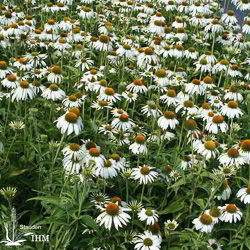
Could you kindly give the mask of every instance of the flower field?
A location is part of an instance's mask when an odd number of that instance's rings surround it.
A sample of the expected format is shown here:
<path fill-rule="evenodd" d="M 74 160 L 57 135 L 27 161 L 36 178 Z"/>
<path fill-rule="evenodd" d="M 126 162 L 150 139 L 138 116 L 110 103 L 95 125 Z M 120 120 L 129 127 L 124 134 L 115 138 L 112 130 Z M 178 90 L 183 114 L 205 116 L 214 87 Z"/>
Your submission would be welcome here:
<path fill-rule="evenodd" d="M 249 11 L 240 26 L 233 10 L 227 10 L 227 1 L 223 6 L 216 0 L 64 0 L 3 0 L 0 6 L 0 249 L 77 250 L 215 250 L 250 250 L 250 10 L 250 0 L 233 0 L 232 4 L 240 11 Z"/>

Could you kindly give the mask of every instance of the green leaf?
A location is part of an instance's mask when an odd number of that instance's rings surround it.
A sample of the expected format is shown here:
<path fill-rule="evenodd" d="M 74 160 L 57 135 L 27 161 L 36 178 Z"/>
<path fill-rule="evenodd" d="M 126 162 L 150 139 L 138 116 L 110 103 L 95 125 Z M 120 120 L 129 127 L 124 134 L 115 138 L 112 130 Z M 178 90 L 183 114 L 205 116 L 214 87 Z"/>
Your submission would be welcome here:
<path fill-rule="evenodd" d="M 243 181 L 247 186 L 248 184 L 248 180 L 246 178 L 242 177 L 237 177 L 237 176 L 235 178 L 240 180 Z"/>
<path fill-rule="evenodd" d="M 98 231 L 98 227 L 95 221 L 91 216 L 87 215 L 83 215 L 80 219 L 81 219 L 83 223 L 92 228 Z"/>
<path fill-rule="evenodd" d="M 34 197 L 27 200 L 28 201 L 37 200 L 44 201 L 51 204 L 58 206 L 60 206 L 63 200 L 61 198 L 52 196 L 36 196 L 38 197 Z"/>
<path fill-rule="evenodd" d="M 205 206 L 204 201 L 203 199 L 195 199 L 194 201 L 202 210 Z"/>
<path fill-rule="evenodd" d="M 187 183 L 185 179 L 183 178 L 181 179 L 171 186 L 168 188 L 174 188 L 178 187 Z"/>
<path fill-rule="evenodd" d="M 158 212 L 160 214 L 164 214 L 175 213 L 183 209 L 185 205 L 185 203 L 184 202 L 176 201 L 174 202 L 172 202 L 167 208 L 163 210 Z"/>

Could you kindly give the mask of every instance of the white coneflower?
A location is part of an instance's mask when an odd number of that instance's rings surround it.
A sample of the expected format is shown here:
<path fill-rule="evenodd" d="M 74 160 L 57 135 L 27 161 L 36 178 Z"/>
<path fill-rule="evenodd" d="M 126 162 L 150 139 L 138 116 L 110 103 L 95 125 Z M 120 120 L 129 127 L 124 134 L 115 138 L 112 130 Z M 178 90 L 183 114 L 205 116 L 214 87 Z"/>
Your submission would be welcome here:
<path fill-rule="evenodd" d="M 121 114 L 119 117 L 114 119 L 111 124 L 113 128 L 117 128 L 115 129 L 126 131 L 130 129 L 135 125 L 133 121 L 129 118 L 128 114 Z"/>
<path fill-rule="evenodd" d="M 250 204 L 250 186 L 249 186 L 245 188 L 242 188 L 238 191 L 236 195 L 238 199 L 239 197 L 242 203 L 243 201 L 244 203 L 245 204 Z"/>
<path fill-rule="evenodd" d="M 228 184 L 228 180 L 226 177 L 223 181 L 222 187 L 221 194 L 217 196 L 214 196 L 219 200 L 228 200 L 230 198 L 232 191 L 229 185 Z M 220 177 L 220 174 L 219 175 Z"/>
<path fill-rule="evenodd" d="M 121 99 L 120 98 L 121 95 L 115 92 L 116 91 L 112 88 L 110 88 L 106 87 L 103 92 L 104 93 L 100 93 L 99 100 L 102 100 L 110 102 L 112 104 L 116 102 L 116 101 Z"/>
<path fill-rule="evenodd" d="M 13 130 L 21 130 L 25 128 L 25 124 L 21 121 L 13 121 L 8 124 Z"/>
<path fill-rule="evenodd" d="M 224 99 L 227 100 L 233 100 L 237 102 L 242 102 L 244 99 L 242 95 L 236 85 L 232 85 L 228 88 L 230 89 L 225 90 L 225 92 Z"/>
<path fill-rule="evenodd" d="M 210 133 L 214 134 L 218 134 L 220 129 L 222 133 L 224 133 L 228 131 L 228 126 L 226 122 L 224 121 L 224 117 L 219 115 L 215 115 L 217 116 L 213 116 L 211 121 L 208 121 L 207 125 L 205 126 L 205 130 L 206 130 Z"/>
<path fill-rule="evenodd" d="M 111 40 L 110 42 L 110 37 L 106 35 L 101 35 L 98 40 L 99 41 L 97 41 L 93 44 L 93 48 L 99 51 L 111 51 L 112 49 Z"/>
<path fill-rule="evenodd" d="M 94 62 L 89 58 L 81 57 L 83 58 L 81 58 L 76 59 L 75 63 L 76 61 L 75 67 L 80 68 L 82 71 L 89 70 L 92 66 Z"/>
<path fill-rule="evenodd" d="M 238 118 L 244 114 L 240 109 L 238 106 L 237 102 L 235 101 L 230 101 L 222 107 L 221 108 L 220 110 L 221 114 L 226 116 L 230 119 Z"/>
<path fill-rule="evenodd" d="M 95 17 L 96 13 L 89 7 L 85 6 L 78 6 L 77 9 L 80 9 L 79 17 L 85 20 L 91 19 L 91 18 Z"/>
<path fill-rule="evenodd" d="M 246 21 L 242 28 L 242 32 L 248 35 L 249 33 L 250 35 L 250 20 L 248 21 Z M 250 5 L 249 6 L 250 8 Z"/>
<path fill-rule="evenodd" d="M 228 10 L 228 12 L 223 14 L 221 18 L 221 21 L 225 23 L 226 24 L 237 24 L 237 22 L 238 22 L 236 17 L 235 16 L 235 12 L 231 10 Z"/>
<path fill-rule="evenodd" d="M 74 95 L 73 95 L 66 97 L 62 102 L 65 107 L 69 108 L 74 107 L 78 107 L 82 106 L 82 102 Z"/>
<path fill-rule="evenodd" d="M 55 122 L 57 123 L 56 125 L 59 130 L 60 128 L 61 133 L 63 134 L 67 133 L 67 135 L 74 133 L 77 135 L 80 133 L 83 128 L 84 124 L 83 126 L 82 118 L 80 116 L 80 110 L 77 108 L 72 108 L 71 111 L 69 111 L 65 114 L 58 118 Z"/>
<path fill-rule="evenodd" d="M 142 208 L 140 212 L 138 213 L 138 217 L 140 221 L 145 221 L 146 223 L 146 225 L 152 225 L 156 223 L 157 222 L 158 222 L 159 215 L 156 212 L 156 210 L 150 209 L 148 209 Z"/>
<path fill-rule="evenodd" d="M 162 69 L 157 69 L 155 73 L 155 80 L 160 86 L 164 86 L 168 85 L 169 81 L 168 72 L 166 70 Z"/>
<path fill-rule="evenodd" d="M 158 174 L 158 173 L 152 170 L 155 168 L 145 165 L 144 166 L 140 166 L 132 169 L 132 178 L 139 181 L 140 184 L 146 184 L 151 183 L 157 178 Z"/>
<path fill-rule="evenodd" d="M 214 174 L 219 176 L 230 177 L 236 175 L 236 169 L 234 165 L 227 165 L 229 166 L 224 165 L 223 166 L 219 166 L 217 167 L 219 168 L 215 169 L 212 170 Z"/>
<path fill-rule="evenodd" d="M 214 33 L 222 33 L 224 30 L 223 26 L 220 23 L 218 19 L 213 19 L 207 26 L 206 24 L 205 31 L 206 32 L 212 31 L 210 32 Z"/>
<path fill-rule="evenodd" d="M 96 193 L 92 193 L 90 196 L 90 202 L 94 203 L 96 205 L 100 205 L 98 206 L 104 205 L 104 204 L 109 202 L 110 201 L 110 197 L 107 195 L 103 193 L 99 192 L 94 192 Z"/>
<path fill-rule="evenodd" d="M 160 36 L 161 35 L 165 32 L 164 31 L 165 22 L 160 20 L 156 20 L 152 22 L 151 21 L 148 27 L 148 32 L 153 33 L 154 33 Z"/>
<path fill-rule="evenodd" d="M 207 141 L 203 143 L 202 142 L 196 145 L 195 146 L 195 151 L 205 157 L 206 160 L 209 160 L 211 158 L 215 158 L 218 154 L 219 152 L 217 148 L 215 147 L 217 147 L 216 142 L 212 141 Z"/>
<path fill-rule="evenodd" d="M 160 100 L 164 103 L 168 105 L 166 106 L 171 106 L 171 105 L 175 106 L 179 103 L 179 99 L 176 94 L 176 91 L 172 89 L 168 89 L 167 93 L 161 96 L 160 95 Z"/>
<path fill-rule="evenodd" d="M 207 248 L 210 250 L 222 250 L 222 247 L 223 245 L 219 243 L 214 239 L 209 239 L 208 242 Z"/>
<path fill-rule="evenodd" d="M 222 207 L 217 207 L 222 210 L 222 214 L 220 218 L 221 221 L 232 223 L 236 223 L 236 222 L 241 220 L 243 214 L 242 213 L 238 207 L 234 204 L 226 204 L 226 205 Z"/>
<path fill-rule="evenodd" d="M 148 100 L 147 105 L 143 106 L 141 110 L 142 113 L 147 115 L 147 117 L 151 117 L 151 116 L 155 118 L 157 118 L 163 113 L 160 110 L 158 105 L 153 101 L 149 101 Z"/>
<path fill-rule="evenodd" d="M 130 60 L 134 60 L 137 53 L 136 49 L 132 47 L 130 46 L 132 45 L 126 44 L 122 45 L 124 46 L 119 46 L 119 47 L 116 51 L 117 55 L 121 57 L 124 57 Z"/>
<path fill-rule="evenodd" d="M 104 224 L 104 227 L 110 231 L 113 223 L 116 229 L 117 231 L 118 229 L 118 228 L 124 226 L 122 225 L 127 225 L 127 224 L 131 218 L 129 214 L 125 213 L 128 211 L 131 211 L 131 209 L 122 207 L 117 204 L 118 203 L 109 202 L 109 203 L 104 205 L 104 209 L 103 207 L 98 207 L 102 212 L 96 219 L 97 222 L 100 226 Z"/>
<path fill-rule="evenodd" d="M 3 61 L 0 61 L 0 79 L 2 79 L 6 78 L 7 75 L 13 74 L 12 70 L 11 69 L 10 67 L 9 69 L 7 62 Z"/>
<path fill-rule="evenodd" d="M 157 235 L 153 235 L 151 232 L 145 231 L 144 234 L 140 234 L 136 236 L 134 240 L 135 244 L 135 250 L 160 250 L 161 246 L 161 240 Z"/>
<path fill-rule="evenodd" d="M 93 102 L 91 106 L 93 108 L 97 110 L 101 110 L 106 108 L 111 109 L 112 109 L 112 103 L 111 103 L 107 101 L 101 100 L 97 99 L 99 100 Z"/>
<path fill-rule="evenodd" d="M 116 163 L 113 159 L 106 159 L 108 160 L 104 160 L 104 164 L 102 165 L 100 165 L 95 168 L 95 172 L 94 172 L 97 177 L 99 176 L 105 179 L 112 178 L 118 175 L 119 170 L 120 170 Z"/>
<path fill-rule="evenodd" d="M 131 103 L 137 100 L 138 94 L 137 93 L 127 92 L 129 91 L 124 91 L 123 93 L 122 91 L 122 96 L 125 98 L 128 103 Z"/>
<path fill-rule="evenodd" d="M 219 223 L 219 219 L 221 215 L 221 210 L 219 208 L 215 207 L 213 207 L 213 208 L 205 210 L 204 214 L 210 215 L 211 216 L 214 223 L 215 224 Z"/>
<path fill-rule="evenodd" d="M 196 71 L 207 72 L 211 72 L 212 70 L 212 65 L 209 63 L 208 62 L 206 59 L 200 59 L 200 60 L 195 62 L 194 64 L 196 67 Z"/>
<path fill-rule="evenodd" d="M 194 47 L 190 47 L 186 50 L 185 50 L 184 54 L 187 59 L 191 59 L 195 60 L 197 59 L 199 54 Z"/>
<path fill-rule="evenodd" d="M 21 71 L 27 71 L 31 70 L 33 66 L 29 61 L 27 58 L 19 58 L 21 59 L 16 59 L 16 62 L 14 62 L 13 66 L 17 68 Z"/>
<path fill-rule="evenodd" d="M 245 157 L 248 162 L 250 161 L 250 139 L 247 139 L 243 141 L 240 143 L 240 150 L 239 150 L 241 154 Z"/>
<path fill-rule="evenodd" d="M 21 81 L 18 87 L 12 90 L 11 92 L 12 98 L 12 102 L 16 100 L 17 101 L 31 99 L 35 96 L 35 92 L 34 91 L 33 86 L 26 81 Z"/>
<path fill-rule="evenodd" d="M 232 66 L 231 64 L 228 70 L 228 75 L 235 78 L 237 77 L 239 78 L 243 77 L 243 75 L 240 71 L 240 67 L 236 64 L 232 64 Z"/>
<path fill-rule="evenodd" d="M 136 136 L 135 141 L 134 143 L 129 146 L 129 149 L 133 152 L 131 153 L 138 154 L 147 154 L 148 150 L 146 145 L 146 141 L 144 136 Z"/>
<path fill-rule="evenodd" d="M 201 81 L 197 79 L 193 79 L 191 83 L 186 84 L 185 88 L 185 92 L 186 92 L 190 95 L 202 95 L 204 92 L 204 90 L 201 84 Z"/>
<path fill-rule="evenodd" d="M 216 86 L 213 82 L 213 78 L 211 76 L 207 76 L 205 77 L 204 77 L 202 82 L 201 83 L 202 87 L 204 90 L 205 93 L 207 89 L 208 90 L 215 88 Z"/>
<path fill-rule="evenodd" d="M 144 84 L 144 80 L 142 79 L 137 79 L 135 80 L 125 88 L 128 88 L 126 89 L 134 93 L 146 93 L 148 90 L 146 86 Z"/>
<path fill-rule="evenodd" d="M 149 47 L 148 48 L 142 49 L 141 53 L 138 55 L 137 60 L 137 64 L 139 68 L 146 68 L 144 67 L 148 65 L 149 64 L 153 64 L 151 63 L 157 64 L 159 61 L 159 59 L 155 53 L 154 55 L 154 49 Z"/>
<path fill-rule="evenodd" d="M 199 58 L 199 60 L 203 59 L 208 60 L 206 61 L 210 64 L 214 64 L 217 60 L 215 56 L 213 55 L 211 51 L 205 51 L 204 54 L 202 54 Z"/>
<path fill-rule="evenodd" d="M 65 158 L 73 159 L 74 160 L 78 160 L 82 159 L 85 155 L 84 152 L 79 144 L 72 143 L 74 144 L 70 144 L 63 149 L 62 152 Z"/>
<path fill-rule="evenodd" d="M 46 99 L 55 101 L 64 99 L 66 94 L 65 93 L 62 89 L 61 89 L 55 84 L 51 84 L 49 87 L 42 92 L 41 96 L 45 98 Z"/>
<path fill-rule="evenodd" d="M 189 100 L 188 100 L 185 98 L 183 98 L 177 106 L 175 110 L 177 114 L 180 111 L 182 111 L 182 114 L 186 114 L 191 115 L 196 114 L 198 112 L 198 108 L 194 105 L 193 101 Z"/>
<path fill-rule="evenodd" d="M 6 87 L 7 88 L 12 88 L 12 89 L 16 88 L 19 84 L 19 77 L 15 74 L 10 74 L 3 80 L 2 81 L 2 86 Z"/>
<path fill-rule="evenodd" d="M 47 76 L 48 81 L 54 83 L 58 84 L 61 83 L 61 82 L 63 78 L 62 73 L 61 75 L 61 70 L 60 66 L 55 66 L 51 69 L 51 73 Z"/>
<path fill-rule="evenodd" d="M 213 73 L 222 72 L 222 71 L 227 72 L 229 65 L 229 64 L 228 60 L 224 59 L 220 60 L 217 64 L 214 65 L 212 71 Z"/>
<path fill-rule="evenodd" d="M 164 116 L 162 116 L 159 118 L 157 123 L 159 127 L 163 129 L 163 130 L 167 130 L 169 126 L 171 129 L 175 129 L 175 128 L 179 123 L 179 122 L 176 118 L 176 114 L 174 112 L 170 111 L 165 111 L 164 114 Z"/>
<path fill-rule="evenodd" d="M 212 221 L 212 216 L 211 216 L 207 214 L 203 214 L 201 215 L 197 218 L 192 221 L 192 222 L 195 226 L 196 230 L 200 231 L 201 232 L 210 233 L 212 231 L 214 224 L 213 219 Z"/>
<path fill-rule="evenodd" d="M 220 155 L 218 159 L 221 164 L 226 166 L 235 165 L 237 167 L 245 164 L 246 162 L 246 160 L 244 156 L 242 155 L 241 154 L 237 148 L 229 148 L 228 151 Z"/>

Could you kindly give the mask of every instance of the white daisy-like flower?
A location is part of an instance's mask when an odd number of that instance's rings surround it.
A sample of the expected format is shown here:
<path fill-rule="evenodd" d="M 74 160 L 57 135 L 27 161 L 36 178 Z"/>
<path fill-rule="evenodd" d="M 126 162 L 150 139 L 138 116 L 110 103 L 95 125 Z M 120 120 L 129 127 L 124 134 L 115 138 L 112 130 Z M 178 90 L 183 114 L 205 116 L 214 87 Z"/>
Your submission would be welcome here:
<path fill-rule="evenodd" d="M 221 107 L 220 111 L 222 115 L 224 115 L 231 119 L 238 118 L 244 114 L 240 109 L 238 106 L 237 102 L 235 101 L 229 101 L 228 103 Z"/>
<path fill-rule="evenodd" d="M 64 156 L 64 157 L 75 160 L 81 160 L 85 155 L 83 150 L 79 144 L 72 143 L 74 144 L 70 144 L 64 148 L 63 148 L 62 152 Z"/>
<path fill-rule="evenodd" d="M 6 87 L 7 88 L 11 88 L 13 89 L 17 87 L 19 83 L 19 77 L 15 74 L 9 74 L 5 79 L 1 81 L 2 86 Z"/>
<path fill-rule="evenodd" d="M 148 65 L 154 63 L 155 66 L 159 61 L 159 59 L 158 57 L 154 52 L 153 48 L 148 47 L 148 48 L 143 49 L 142 53 L 139 54 L 137 58 L 137 64 L 139 68 L 144 68 Z"/>
<path fill-rule="evenodd" d="M 163 113 L 160 110 L 158 105 L 153 101 L 147 101 L 147 105 L 143 106 L 141 110 L 142 113 L 147 115 L 147 117 L 152 117 L 157 118 Z"/>
<path fill-rule="evenodd" d="M 152 170 L 155 168 L 146 165 L 142 166 L 144 167 L 140 166 L 137 168 L 133 168 L 132 171 L 132 175 L 133 179 L 138 180 L 139 180 L 140 184 L 145 184 L 153 182 L 157 177 L 158 175 L 158 173 Z"/>
<path fill-rule="evenodd" d="M 222 210 L 222 214 L 220 218 L 221 221 L 232 223 L 236 223 L 236 222 L 241 220 L 243 214 L 242 213 L 238 207 L 234 204 L 226 204 L 225 206 L 219 207 L 218 208 Z"/>
<path fill-rule="evenodd" d="M 218 159 L 219 161 L 222 165 L 229 166 L 233 165 L 237 166 L 237 167 L 245 164 L 246 162 L 246 160 L 244 156 L 242 155 L 241 154 L 237 148 L 229 148 L 228 151 L 220 155 Z"/>
<path fill-rule="evenodd" d="M 52 83 L 58 84 L 61 83 L 61 82 L 63 78 L 62 73 L 61 75 L 61 70 L 60 66 L 54 66 L 51 71 L 51 72 L 47 77 L 48 81 Z"/>
<path fill-rule="evenodd" d="M 167 93 L 161 96 L 160 97 L 160 101 L 164 102 L 163 103 L 167 104 L 167 106 L 172 106 L 170 105 L 176 106 L 179 102 L 180 101 L 176 94 L 176 91 L 172 89 L 168 89 Z"/>
<path fill-rule="evenodd" d="M 223 133 L 227 132 L 228 128 L 228 126 L 226 122 L 224 121 L 224 117 L 222 116 L 217 115 L 212 117 L 212 120 L 208 121 L 207 125 L 205 126 L 205 130 L 206 130 L 210 133 L 214 134 L 218 134 L 220 129 L 222 133 Z"/>
<path fill-rule="evenodd" d="M 244 202 L 244 204 L 250 204 L 250 185 L 249 187 L 243 188 L 241 188 L 237 193 L 236 195 L 239 199 L 240 197 L 241 202 Z"/>
<path fill-rule="evenodd" d="M 159 215 L 156 212 L 156 210 L 150 209 L 148 209 L 142 208 L 140 212 L 139 211 L 138 216 L 139 220 L 147 222 L 146 223 L 146 225 L 152 225 L 156 223 L 157 222 L 158 222 Z"/>
<path fill-rule="evenodd" d="M 159 118 L 157 123 L 159 127 L 163 129 L 163 130 L 167 130 L 169 126 L 171 129 L 175 129 L 175 128 L 179 123 L 179 122 L 176 118 L 176 114 L 174 112 L 170 111 L 165 111 L 164 114 L 164 116 L 162 116 Z"/>
<path fill-rule="evenodd" d="M 208 160 L 211 158 L 215 158 L 219 152 L 217 148 L 216 142 L 212 141 L 207 141 L 203 143 L 201 142 L 195 145 L 194 146 L 195 151 L 203 156 Z"/>
<path fill-rule="evenodd" d="M 51 84 L 49 87 L 42 92 L 41 96 L 45 98 L 46 99 L 55 101 L 64 99 L 66 95 L 64 91 L 57 86 L 56 84 Z"/>
<path fill-rule="evenodd" d="M 217 64 L 214 65 L 212 71 L 213 73 L 222 72 L 222 71 L 227 72 L 228 68 L 229 68 L 229 64 L 228 60 L 224 59 L 220 60 Z"/>
<path fill-rule="evenodd" d="M 219 217 L 220 217 L 222 212 L 221 211 L 219 208 L 215 207 L 213 207 L 213 208 L 205 210 L 205 211 L 204 213 L 211 216 L 214 224 L 220 223 L 219 222 Z"/>
<path fill-rule="evenodd" d="M 110 37 L 106 35 L 101 35 L 98 40 L 99 41 L 97 41 L 93 43 L 93 47 L 95 50 L 102 51 L 111 51 L 112 49 L 112 45 L 110 39 Z"/>
<path fill-rule="evenodd" d="M 176 220 L 172 220 L 171 222 L 171 220 L 167 220 L 167 222 L 164 222 L 164 231 L 174 231 L 178 226 L 179 225 Z"/>
<path fill-rule="evenodd" d="M 160 243 L 161 245 L 161 240 L 157 235 L 153 235 L 151 232 L 145 231 L 144 234 L 140 234 L 136 236 L 135 241 L 135 249 L 138 250 L 160 250 L 161 248 Z"/>
<path fill-rule="evenodd" d="M 193 115 L 198 113 L 198 109 L 196 105 L 194 105 L 193 101 L 186 99 L 186 96 L 184 99 L 183 97 L 177 106 L 175 110 L 176 114 L 177 113 L 180 111 L 182 111 L 182 115 L 183 114 Z"/>
<path fill-rule="evenodd" d="M 122 225 L 127 225 L 127 224 L 131 218 L 131 216 L 125 212 L 130 211 L 131 211 L 131 209 L 122 207 L 118 205 L 118 203 L 109 202 L 109 203 L 104 205 L 104 208 L 100 206 L 99 207 L 102 212 L 96 219 L 97 222 L 100 226 L 104 224 L 104 227 L 109 230 L 111 230 L 112 224 L 115 226 L 116 230 L 118 230 L 118 228 L 124 226 Z"/>
<path fill-rule="evenodd" d="M 213 231 L 212 230 L 214 225 L 214 223 L 212 218 L 213 217 L 207 214 L 203 214 L 201 215 L 197 218 L 192 221 L 192 222 L 195 226 L 196 230 L 200 231 L 201 232 L 209 233 Z"/>
<path fill-rule="evenodd" d="M 116 163 L 113 159 L 106 159 L 108 160 L 104 160 L 104 164 L 102 165 L 97 166 L 95 169 L 95 174 L 97 177 L 99 176 L 105 179 L 112 178 L 118 175 L 119 170 L 120 170 Z"/>
<path fill-rule="evenodd" d="M 136 136 L 135 141 L 134 143 L 129 146 L 129 149 L 133 152 L 131 153 L 138 154 L 147 154 L 148 152 L 147 146 L 146 145 L 146 141 L 144 136 Z"/>
<path fill-rule="evenodd" d="M 210 250 L 222 250 L 222 247 L 223 245 L 219 243 L 214 239 L 210 239 L 208 240 L 208 244 L 207 248 Z"/>
<path fill-rule="evenodd" d="M 126 131 L 132 128 L 135 124 L 129 117 L 128 114 L 121 114 L 119 117 L 114 119 L 111 124 L 113 128 L 117 128 L 115 129 Z"/>
<path fill-rule="evenodd" d="M 190 95 L 200 95 L 204 93 L 204 89 L 202 85 L 201 86 L 201 81 L 197 79 L 193 79 L 192 82 L 185 85 L 185 92 L 189 94 Z"/>
<path fill-rule="evenodd" d="M 35 93 L 32 85 L 27 81 L 21 81 L 18 87 L 12 90 L 11 92 L 12 98 L 12 102 L 16 100 L 17 101 L 31 99 L 35 96 Z"/>
<path fill-rule="evenodd" d="M 224 99 L 227 100 L 233 100 L 237 102 L 242 102 L 244 99 L 242 95 L 237 88 L 237 86 L 235 85 L 231 85 L 228 90 L 225 90 L 225 92 Z"/>
<path fill-rule="evenodd" d="M 69 135 L 73 133 L 74 133 L 77 135 L 81 132 L 84 126 L 82 120 L 81 116 L 80 118 L 80 113 L 79 109 L 75 108 L 72 108 L 72 111 L 69 111 L 65 114 L 58 118 L 55 122 L 57 123 L 56 125 L 58 129 L 60 129 L 62 134 L 65 134 Z"/>
<path fill-rule="evenodd" d="M 128 103 L 131 103 L 137 100 L 138 94 L 137 93 L 127 92 L 129 91 L 124 91 L 123 93 L 122 91 L 122 96 L 125 98 Z"/>
<path fill-rule="evenodd" d="M 127 90 L 134 93 L 145 93 L 149 90 L 147 88 L 144 84 L 144 80 L 142 79 L 137 79 L 135 80 L 130 84 L 126 87 Z"/>
<path fill-rule="evenodd" d="M 108 88 L 108 87 L 104 89 L 103 93 L 100 93 L 99 100 L 102 100 L 110 102 L 111 104 L 115 103 L 115 102 L 120 100 L 120 97 L 121 95 L 115 92 L 116 91 L 112 88 Z"/>
<path fill-rule="evenodd" d="M 93 147 L 89 149 L 86 153 L 85 162 L 88 164 L 86 165 L 90 165 L 94 164 L 94 166 L 92 166 L 96 169 L 97 168 L 103 167 L 104 165 L 105 158 L 103 154 L 101 154 L 101 150 L 98 148 Z"/>

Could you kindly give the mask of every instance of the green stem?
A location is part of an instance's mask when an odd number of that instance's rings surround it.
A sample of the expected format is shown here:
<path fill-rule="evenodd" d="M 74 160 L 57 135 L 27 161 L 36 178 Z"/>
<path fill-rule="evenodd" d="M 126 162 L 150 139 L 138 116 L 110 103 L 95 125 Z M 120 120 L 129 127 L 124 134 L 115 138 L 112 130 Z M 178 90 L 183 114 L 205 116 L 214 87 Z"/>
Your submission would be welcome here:
<path fill-rule="evenodd" d="M 128 203 L 129 192 L 128 183 L 128 178 L 126 178 L 126 202 Z"/>
<path fill-rule="evenodd" d="M 145 188 L 145 184 L 143 184 L 141 196 L 140 202 L 142 203 L 142 201 L 144 193 Z"/>
<path fill-rule="evenodd" d="M 17 133 L 15 131 L 15 134 L 10 146 L 6 156 L 5 160 L 3 164 L 3 167 L 6 165 L 10 151 L 13 145 L 16 138 Z"/>
<path fill-rule="evenodd" d="M 52 165 L 52 169 L 54 166 L 56 161 L 61 147 L 63 142 L 66 135 L 66 133 L 64 133 L 62 137 L 59 145 L 54 159 Z"/>

